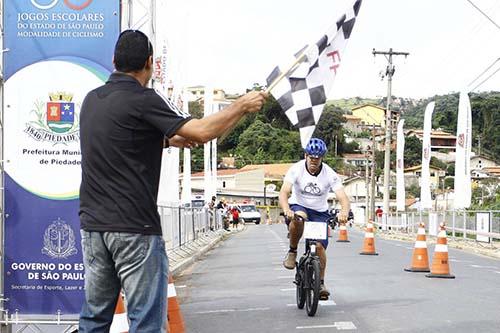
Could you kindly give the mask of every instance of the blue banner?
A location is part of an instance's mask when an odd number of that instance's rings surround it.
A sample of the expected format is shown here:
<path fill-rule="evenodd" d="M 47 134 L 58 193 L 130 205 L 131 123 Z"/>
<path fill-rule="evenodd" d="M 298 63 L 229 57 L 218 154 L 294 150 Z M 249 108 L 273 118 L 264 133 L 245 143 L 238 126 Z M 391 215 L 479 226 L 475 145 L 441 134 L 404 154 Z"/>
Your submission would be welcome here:
<path fill-rule="evenodd" d="M 4 6 L 5 37 L 4 42 L 4 71 L 5 85 L 4 106 L 5 218 L 4 293 L 8 301 L 3 303 L 10 313 L 29 314 L 75 314 L 80 312 L 84 291 L 84 274 L 78 213 L 79 204 L 78 195 L 81 176 L 81 161 L 79 127 L 79 116 L 82 100 L 89 91 L 103 84 L 113 69 L 112 62 L 113 49 L 120 30 L 120 0 L 6 0 Z"/>

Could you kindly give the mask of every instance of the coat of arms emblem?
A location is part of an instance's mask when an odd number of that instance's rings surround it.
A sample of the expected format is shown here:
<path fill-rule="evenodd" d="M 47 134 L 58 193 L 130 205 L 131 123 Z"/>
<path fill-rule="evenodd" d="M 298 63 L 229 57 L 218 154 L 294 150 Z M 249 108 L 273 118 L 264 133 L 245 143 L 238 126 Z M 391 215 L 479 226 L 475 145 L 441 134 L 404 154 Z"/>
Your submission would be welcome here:
<path fill-rule="evenodd" d="M 65 221 L 58 219 L 57 221 L 53 221 L 47 228 L 44 233 L 44 246 L 41 253 L 45 254 L 54 259 L 63 259 L 75 254 L 78 252 L 75 246 L 75 237 L 74 233 L 72 229 Z"/>
<path fill-rule="evenodd" d="M 64 92 L 57 92 L 55 93 L 49 93 L 49 101 L 47 102 L 40 100 L 34 101 L 34 109 L 30 111 L 35 115 L 35 118 L 27 123 L 24 132 L 37 141 L 47 141 L 56 144 L 62 144 L 66 145 L 72 142 L 78 142 L 80 138 L 79 135 L 79 118 L 77 109 L 81 106 L 74 102 L 72 93 Z"/>
<path fill-rule="evenodd" d="M 429 159 L 429 148 L 425 147 L 427 148 L 424 148 L 424 159 L 427 159 L 425 160 Z"/>
<path fill-rule="evenodd" d="M 459 146 L 463 148 L 464 147 L 465 137 L 464 133 L 462 133 L 458 135 L 458 142 Z"/>
<path fill-rule="evenodd" d="M 47 117 L 46 116 L 47 125 L 53 132 L 58 133 L 64 133 L 69 131 L 73 127 L 75 116 L 75 106 L 73 102 L 72 103 L 73 96 L 72 94 L 61 93 L 57 94 L 49 94 L 50 101 L 46 103 Z"/>

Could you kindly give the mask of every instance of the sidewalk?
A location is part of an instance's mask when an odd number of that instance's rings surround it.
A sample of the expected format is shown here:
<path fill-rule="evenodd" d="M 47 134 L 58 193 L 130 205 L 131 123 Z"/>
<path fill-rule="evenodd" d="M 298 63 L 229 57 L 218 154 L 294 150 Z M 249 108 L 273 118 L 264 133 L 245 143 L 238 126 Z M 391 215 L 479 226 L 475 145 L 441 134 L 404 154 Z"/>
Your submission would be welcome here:
<path fill-rule="evenodd" d="M 227 231 L 223 229 L 215 231 L 210 231 L 201 235 L 197 240 L 187 243 L 182 246 L 171 250 L 167 250 L 168 258 L 169 258 L 170 272 L 174 277 L 192 264 L 202 256 L 216 246 L 221 241 L 226 239 L 232 235 L 244 231 L 248 227 L 244 224 L 236 229 L 230 229 Z"/>

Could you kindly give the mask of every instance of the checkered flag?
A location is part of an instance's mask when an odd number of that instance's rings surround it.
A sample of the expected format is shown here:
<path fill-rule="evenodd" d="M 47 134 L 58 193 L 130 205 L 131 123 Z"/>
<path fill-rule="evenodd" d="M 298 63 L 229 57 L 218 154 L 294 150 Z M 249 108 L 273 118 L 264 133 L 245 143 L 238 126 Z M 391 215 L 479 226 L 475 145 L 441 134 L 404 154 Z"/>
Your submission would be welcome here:
<path fill-rule="evenodd" d="M 293 125 L 299 128 L 302 146 L 305 147 L 311 137 L 318 122 L 326 102 L 326 96 L 331 89 L 335 77 L 342 60 L 345 47 L 349 39 L 361 5 L 361 0 L 356 0 L 354 4 L 317 43 L 305 47 L 295 55 L 292 66 L 288 66 L 284 72 L 278 65 L 267 79 L 268 90 L 274 96 Z"/>

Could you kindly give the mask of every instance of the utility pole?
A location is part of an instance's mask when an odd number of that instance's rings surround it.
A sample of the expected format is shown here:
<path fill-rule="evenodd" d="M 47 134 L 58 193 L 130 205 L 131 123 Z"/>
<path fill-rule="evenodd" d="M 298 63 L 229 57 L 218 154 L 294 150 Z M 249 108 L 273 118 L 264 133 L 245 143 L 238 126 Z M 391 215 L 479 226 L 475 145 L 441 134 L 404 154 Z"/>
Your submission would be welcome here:
<path fill-rule="evenodd" d="M 406 57 L 410 54 L 407 52 L 397 52 L 390 48 L 389 51 L 376 51 L 374 48 L 372 52 L 373 56 L 380 55 L 385 55 L 388 62 L 385 75 L 388 77 L 388 83 L 387 100 L 386 111 L 385 148 L 384 171 L 384 190 L 383 197 L 384 207 L 383 211 L 385 215 L 389 213 L 389 192 L 390 164 L 391 139 L 392 133 L 392 117 L 390 107 L 391 103 L 392 77 L 395 71 L 395 68 L 392 62 L 392 56 L 404 55 Z"/>
<path fill-rule="evenodd" d="M 375 124 L 373 124 L 372 131 L 372 142 L 371 163 L 371 182 L 370 180 L 371 185 L 370 187 L 371 191 L 370 196 L 370 218 L 371 220 L 375 220 L 375 204 L 376 190 L 375 192 L 376 186 L 375 177 L 376 163 L 375 154 L 376 156 L 375 137 Z"/>
<path fill-rule="evenodd" d="M 368 222 L 370 218 L 370 208 L 371 210 L 370 201 L 370 193 L 369 172 L 369 166 L 370 162 L 369 155 L 369 151 L 368 149 L 365 153 L 366 164 L 365 167 L 365 182 L 366 188 L 365 205 L 366 209 L 365 214 L 365 223 L 369 223 Z"/>

